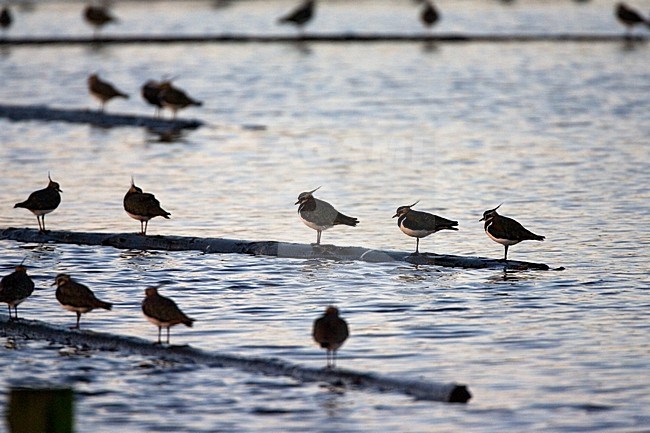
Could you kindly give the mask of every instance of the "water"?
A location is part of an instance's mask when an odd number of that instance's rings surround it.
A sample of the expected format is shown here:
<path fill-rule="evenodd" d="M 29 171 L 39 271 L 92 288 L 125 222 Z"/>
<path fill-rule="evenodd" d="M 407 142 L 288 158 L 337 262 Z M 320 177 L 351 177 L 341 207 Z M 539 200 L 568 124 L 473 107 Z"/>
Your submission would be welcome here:
<path fill-rule="evenodd" d="M 86 91 L 85 77 L 96 70 L 133 97 L 107 104 L 109 112 L 152 113 L 136 93 L 144 80 L 167 75 L 206 105 L 181 113 L 208 123 L 170 143 L 149 132 L 130 128 L 105 129 L 59 123 L 0 121 L 1 160 L 0 227 L 37 227 L 33 215 L 12 205 L 46 184 L 48 169 L 64 191 L 61 207 L 45 218 L 50 229 L 135 233 L 140 226 L 123 212 L 122 199 L 132 176 L 144 190 L 154 192 L 173 219 L 150 221 L 149 233 L 313 242 L 317 234 L 299 222 L 294 204 L 298 193 L 323 185 L 316 195 L 362 221 L 357 228 L 337 227 L 323 233 L 323 242 L 386 249 L 414 250 L 414 240 L 402 234 L 391 217 L 398 206 L 421 200 L 417 208 L 460 221 L 460 231 L 433 235 L 421 241 L 422 251 L 500 257 L 504 250 L 486 237 L 478 220 L 483 211 L 503 202 L 502 211 L 548 239 L 512 246 L 509 257 L 566 267 L 566 271 L 510 273 L 412 266 L 173 252 L 141 252 L 69 245 L 38 245 L 1 241 L 3 274 L 25 257 L 39 290 L 18 309 L 22 317 L 72 326 L 75 316 L 58 306 L 51 285 L 57 272 L 69 272 L 115 306 L 114 312 L 94 311 L 81 319 L 85 329 L 156 339 L 156 329 L 142 318 L 139 308 L 145 286 L 167 281 L 161 290 L 197 320 L 195 328 L 173 328 L 171 341 L 215 351 L 281 359 L 309 366 L 324 365 L 324 354 L 311 342 L 310 323 L 330 303 L 338 304 L 353 333 L 340 352 L 340 366 L 403 377 L 467 383 L 474 396 L 467 406 L 420 402 L 401 395 L 338 389 L 198 365 L 181 365 L 121 353 L 85 352 L 40 341 L 17 340 L 17 350 L 0 349 L 2 402 L 10 385 L 43 382 L 75 386 L 78 431 L 442 431 L 648 431 L 650 394 L 648 319 L 649 191 L 650 75 L 647 44 L 600 43 L 580 44 L 539 43 L 519 44 L 361 44 L 193 45 L 9 48 L 0 56 L 1 102 L 96 108 Z M 468 0 L 462 9 L 448 2 L 438 31 L 519 32 L 521 23 L 536 23 L 526 30 L 619 32 L 608 2 L 516 2 L 513 7 Z M 187 3 L 182 12 L 226 21 L 244 33 L 292 31 L 253 25 L 244 16 L 261 21 L 290 8 L 293 2 L 241 2 L 229 9 L 211 9 L 208 3 Z M 353 14 L 372 13 L 383 18 L 360 23 L 328 24 L 326 9 L 312 31 L 344 31 L 352 25 L 377 32 L 390 22 L 403 33 L 413 8 L 403 1 L 394 16 L 383 12 L 396 2 L 331 3 Z M 30 26 L 10 33 L 56 34 L 56 20 L 41 28 L 47 10 L 59 10 L 68 34 L 88 34 L 77 20 L 79 4 L 45 4 L 24 15 Z M 171 3 L 155 3 L 148 16 L 139 4 L 124 3 L 115 8 L 129 18 L 109 31 L 156 32 L 148 18 L 171 10 Z M 171 32 L 188 33 L 206 31 L 176 13 Z M 481 10 L 503 18 L 497 22 L 479 19 Z"/>

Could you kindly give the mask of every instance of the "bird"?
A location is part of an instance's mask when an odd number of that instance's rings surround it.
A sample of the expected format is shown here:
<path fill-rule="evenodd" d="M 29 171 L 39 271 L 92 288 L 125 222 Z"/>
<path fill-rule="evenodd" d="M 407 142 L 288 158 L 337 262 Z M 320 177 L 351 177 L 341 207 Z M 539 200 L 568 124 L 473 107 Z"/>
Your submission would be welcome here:
<path fill-rule="evenodd" d="M 177 111 L 190 106 L 202 106 L 203 103 L 190 97 L 181 89 L 172 85 L 170 81 L 162 82 L 159 94 L 159 100 L 162 106 L 170 109 L 173 115 L 173 119 L 176 119 Z"/>
<path fill-rule="evenodd" d="M 424 26 L 431 28 L 439 19 L 440 15 L 434 4 L 430 0 L 425 0 L 423 9 L 420 15 L 420 19 Z"/>
<path fill-rule="evenodd" d="M 191 328 L 195 319 L 190 318 L 181 311 L 175 302 L 171 299 L 163 296 L 158 293 L 158 287 L 149 287 L 145 289 L 145 298 L 142 303 L 142 312 L 149 321 L 158 327 L 158 340 L 157 344 L 162 344 L 161 337 L 162 327 L 167 328 L 167 345 L 170 341 L 170 327 L 174 326 L 181 323 Z"/>
<path fill-rule="evenodd" d="M 419 202 L 419 200 L 409 206 L 402 206 L 398 207 L 393 218 L 399 217 L 397 223 L 401 231 L 407 235 L 416 238 L 416 249 L 415 254 L 419 254 L 419 239 L 441 230 L 452 230 L 457 231 L 458 222 L 425 212 L 410 209 Z"/>
<path fill-rule="evenodd" d="M 478 221 L 485 221 L 484 226 L 484 230 L 489 238 L 505 247 L 504 261 L 507 261 L 508 247 L 525 240 L 532 240 L 543 241 L 545 236 L 536 235 L 525 228 L 515 220 L 498 214 L 497 210 L 503 203 L 495 208 L 484 212 L 482 218 Z"/>
<path fill-rule="evenodd" d="M 149 220 L 157 216 L 161 216 L 168 220 L 171 214 L 160 207 L 160 203 L 152 193 L 144 193 L 142 189 L 136 186 L 132 177 L 131 182 L 131 186 L 124 197 L 123 203 L 126 213 L 132 218 L 140 221 L 141 225 L 141 234 L 145 236 Z"/>
<path fill-rule="evenodd" d="M 68 274 L 61 273 L 56 276 L 54 285 L 57 285 L 55 296 L 64 309 L 75 312 L 77 317 L 76 324 L 72 329 L 80 329 L 80 319 L 81 315 L 98 308 L 102 308 L 108 310 L 112 310 L 112 303 L 102 301 L 95 297 L 94 293 L 86 286 L 74 280 Z"/>
<path fill-rule="evenodd" d="M 6 6 L 4 6 L 0 11 L 0 28 L 4 31 L 6 31 L 11 25 L 13 21 L 13 18 L 10 9 Z"/>
<path fill-rule="evenodd" d="M 305 0 L 302 4 L 292 11 L 278 19 L 278 23 L 283 24 L 287 24 L 285 23 L 296 25 L 300 30 L 302 32 L 303 27 L 311 20 L 314 14 L 315 6 L 315 0 Z"/>
<path fill-rule="evenodd" d="M 10 320 L 14 319 L 18 319 L 17 307 L 33 293 L 34 289 L 34 284 L 32 280 L 27 274 L 27 269 L 22 263 L 15 267 L 15 271 L 10 274 L 3 277 L 0 281 L 0 302 L 4 302 L 8 304 Z M 14 316 L 12 319 L 12 306 L 14 309 Z"/>
<path fill-rule="evenodd" d="M 312 333 L 313 338 L 322 348 L 326 349 L 327 368 L 331 368 L 335 367 L 337 350 L 340 348 L 349 336 L 349 329 L 346 321 L 339 316 L 339 309 L 333 306 L 328 306 L 324 314 L 314 321 Z"/>
<path fill-rule="evenodd" d="M 141 94 L 143 98 L 150 104 L 156 106 L 154 116 L 159 118 L 160 110 L 162 107 L 162 103 L 160 99 L 160 95 L 162 88 L 166 81 L 147 80 L 149 81 L 145 82 L 141 88 Z"/>
<path fill-rule="evenodd" d="M 45 227 L 45 215 L 55 210 L 59 205 L 61 201 L 61 195 L 62 191 L 59 184 L 51 179 L 49 172 L 48 175 L 49 182 L 47 187 L 33 192 L 29 196 L 25 201 L 15 204 L 13 208 L 25 208 L 32 212 L 37 218 L 40 232 L 46 232 Z"/>
<path fill-rule="evenodd" d="M 626 4 L 621 2 L 616 4 L 615 14 L 617 18 L 626 28 L 626 36 L 629 37 L 631 29 L 638 24 L 642 24 L 645 23 L 650 26 L 650 21 L 648 21 L 641 16 L 641 14 Z"/>
<path fill-rule="evenodd" d="M 118 22 L 117 18 L 113 16 L 110 12 L 108 8 L 101 6 L 87 5 L 83 11 L 83 16 L 87 23 L 93 27 L 95 37 L 99 31 L 104 26 L 112 22 Z"/>
<path fill-rule="evenodd" d="M 298 200 L 294 205 L 299 205 L 298 214 L 305 225 L 317 231 L 317 240 L 316 244 L 319 245 L 320 243 L 322 231 L 334 226 L 342 224 L 355 227 L 359 222 L 357 218 L 347 216 L 340 213 L 330 204 L 322 200 L 316 199 L 312 194 L 321 187 L 319 187 L 311 191 L 299 193 Z"/>
<path fill-rule="evenodd" d="M 106 103 L 110 100 L 116 97 L 120 97 L 128 99 L 129 95 L 118 90 L 109 82 L 101 80 L 97 74 L 91 74 L 87 80 L 89 93 L 100 101 L 100 111 L 103 112 Z"/>

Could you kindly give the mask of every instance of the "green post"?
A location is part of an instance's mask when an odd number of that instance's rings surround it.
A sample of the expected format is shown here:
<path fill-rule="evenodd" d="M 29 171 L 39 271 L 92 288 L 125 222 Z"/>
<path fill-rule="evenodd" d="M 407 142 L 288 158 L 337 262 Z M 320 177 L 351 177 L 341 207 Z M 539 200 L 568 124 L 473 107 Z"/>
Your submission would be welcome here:
<path fill-rule="evenodd" d="M 7 412 L 7 419 L 9 427 L 11 433 L 73 433 L 73 401 L 74 397 L 72 388 L 18 388 L 11 388 Z"/>

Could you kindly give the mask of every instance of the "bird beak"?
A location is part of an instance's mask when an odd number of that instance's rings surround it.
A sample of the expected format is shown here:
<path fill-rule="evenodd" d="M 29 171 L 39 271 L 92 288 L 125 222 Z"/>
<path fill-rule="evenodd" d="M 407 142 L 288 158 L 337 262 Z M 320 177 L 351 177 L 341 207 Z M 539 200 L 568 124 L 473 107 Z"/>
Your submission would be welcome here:
<path fill-rule="evenodd" d="M 298 205 L 300 202 L 300 200 L 296 201 L 294 205 Z"/>
<path fill-rule="evenodd" d="M 478 221 L 480 222 L 485 220 L 485 217 L 483 217 Z"/>
<path fill-rule="evenodd" d="M 392 218 L 398 217 L 399 216 L 397 212 Z"/>

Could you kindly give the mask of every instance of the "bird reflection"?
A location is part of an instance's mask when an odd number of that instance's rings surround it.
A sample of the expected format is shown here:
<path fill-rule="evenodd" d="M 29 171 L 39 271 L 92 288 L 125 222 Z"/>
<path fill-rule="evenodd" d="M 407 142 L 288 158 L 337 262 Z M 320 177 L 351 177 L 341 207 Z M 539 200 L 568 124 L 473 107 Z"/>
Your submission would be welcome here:
<path fill-rule="evenodd" d="M 147 134 L 146 143 L 170 143 L 185 142 L 186 131 L 181 128 L 170 127 L 168 128 L 147 128 Z"/>

